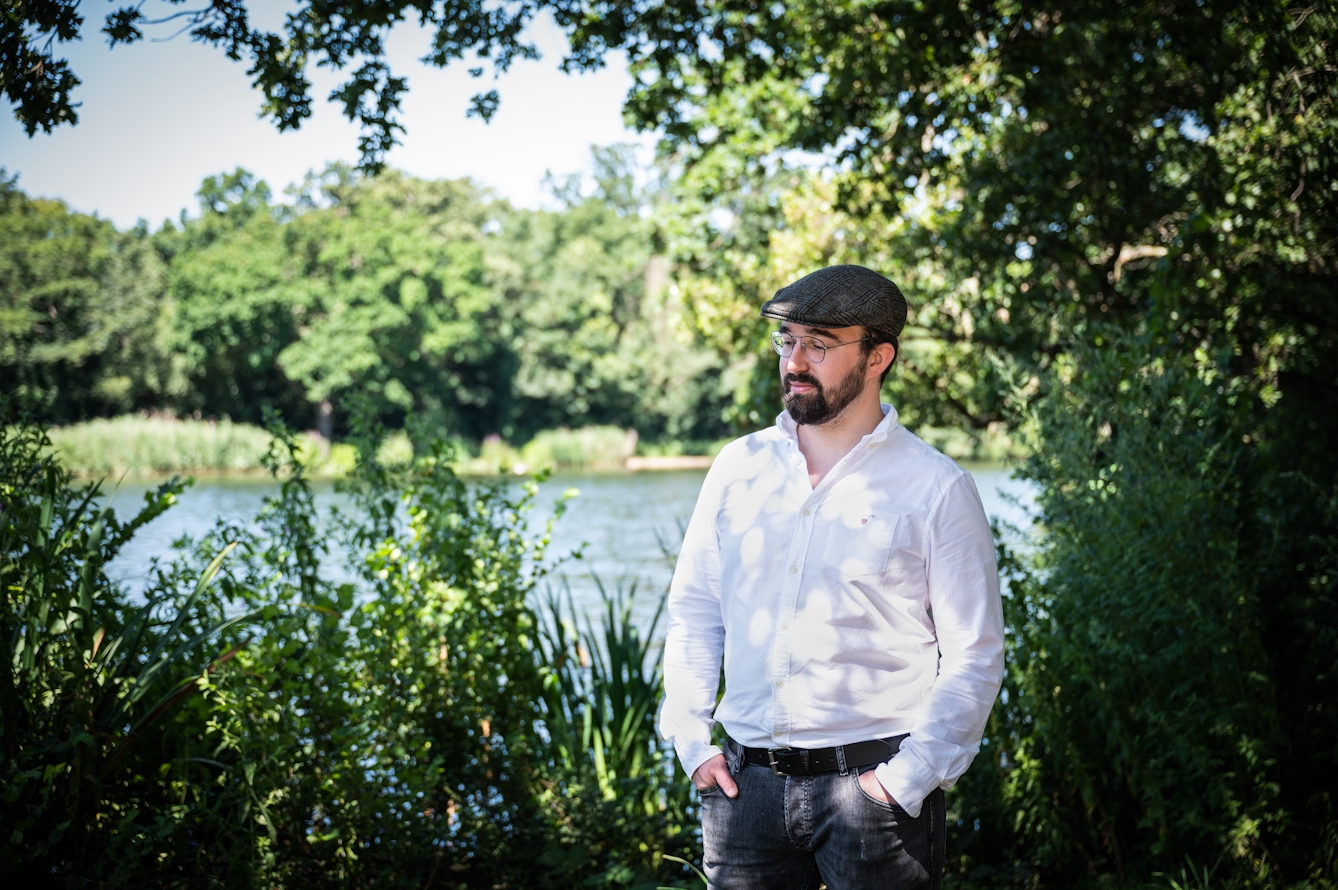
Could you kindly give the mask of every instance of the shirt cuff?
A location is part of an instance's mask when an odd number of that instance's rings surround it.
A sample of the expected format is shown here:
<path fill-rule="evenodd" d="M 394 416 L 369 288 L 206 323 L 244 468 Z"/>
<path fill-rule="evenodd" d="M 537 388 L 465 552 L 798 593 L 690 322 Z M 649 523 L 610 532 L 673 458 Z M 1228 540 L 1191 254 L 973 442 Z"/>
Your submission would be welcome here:
<path fill-rule="evenodd" d="M 690 779 L 697 769 L 708 760 L 717 755 L 723 753 L 722 749 L 717 746 L 698 742 L 686 742 L 677 748 L 678 757 Z"/>
<path fill-rule="evenodd" d="M 939 778 L 910 751 L 902 750 L 888 762 L 878 765 L 874 771 L 878 780 L 901 808 L 914 818 L 919 818 L 924 799 L 940 784 Z"/>

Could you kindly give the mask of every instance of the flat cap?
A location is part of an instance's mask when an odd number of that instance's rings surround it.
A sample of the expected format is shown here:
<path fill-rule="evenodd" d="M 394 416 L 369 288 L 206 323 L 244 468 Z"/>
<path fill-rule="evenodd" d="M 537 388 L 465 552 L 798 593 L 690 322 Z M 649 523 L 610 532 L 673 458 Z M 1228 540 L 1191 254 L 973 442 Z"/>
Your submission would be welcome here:
<path fill-rule="evenodd" d="M 779 290 L 761 309 L 761 316 L 815 327 L 841 327 L 857 325 L 890 330 L 899 337 L 907 319 L 907 305 L 903 294 L 893 282 L 868 268 L 856 265 L 834 265 L 814 272 Z"/>

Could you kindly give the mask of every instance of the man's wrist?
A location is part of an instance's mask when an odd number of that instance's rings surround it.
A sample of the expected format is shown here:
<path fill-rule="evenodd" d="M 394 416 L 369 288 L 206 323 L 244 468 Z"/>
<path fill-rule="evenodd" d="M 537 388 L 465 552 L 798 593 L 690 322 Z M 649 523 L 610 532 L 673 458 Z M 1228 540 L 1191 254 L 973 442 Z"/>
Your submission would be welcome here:
<path fill-rule="evenodd" d="M 903 748 L 891 761 L 879 765 L 875 771 L 878 780 L 900 807 L 913 817 L 918 817 L 923 801 L 939 784 L 939 780 L 910 752 Z"/>
<path fill-rule="evenodd" d="M 696 772 L 702 765 L 715 756 L 724 754 L 721 748 L 715 745 L 692 743 L 681 746 L 677 752 L 686 774 L 690 777 L 694 776 Z"/>

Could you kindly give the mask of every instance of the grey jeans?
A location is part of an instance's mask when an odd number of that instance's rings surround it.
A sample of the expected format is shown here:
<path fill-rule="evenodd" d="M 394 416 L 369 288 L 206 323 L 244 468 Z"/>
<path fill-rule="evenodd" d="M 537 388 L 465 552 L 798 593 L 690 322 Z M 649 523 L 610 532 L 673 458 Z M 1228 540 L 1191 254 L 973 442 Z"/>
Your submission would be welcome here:
<path fill-rule="evenodd" d="M 705 870 L 711 890 L 816 890 L 824 882 L 830 890 L 937 890 L 941 887 L 946 819 L 943 791 L 936 789 L 924 802 L 919 818 L 912 818 L 901 807 L 869 796 L 860 786 L 857 772 L 781 777 L 762 765 L 743 766 L 734 752 L 726 752 L 727 763 L 739 787 L 738 797 L 731 799 L 717 786 L 701 791 Z"/>

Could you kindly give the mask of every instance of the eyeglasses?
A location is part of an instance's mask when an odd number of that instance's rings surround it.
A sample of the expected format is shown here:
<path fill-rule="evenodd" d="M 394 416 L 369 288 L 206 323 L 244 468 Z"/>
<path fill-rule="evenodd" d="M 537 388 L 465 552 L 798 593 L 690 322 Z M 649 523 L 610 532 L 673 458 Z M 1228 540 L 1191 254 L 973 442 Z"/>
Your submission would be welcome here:
<path fill-rule="evenodd" d="M 829 346 L 810 336 L 797 337 L 791 334 L 780 332 L 773 332 L 770 336 L 770 340 L 777 354 L 782 357 L 790 357 L 793 353 L 797 342 L 800 344 L 803 355 L 807 361 L 814 364 L 822 363 L 828 350 L 867 341 L 869 337 L 862 338 L 858 340 L 835 344 Z"/>

